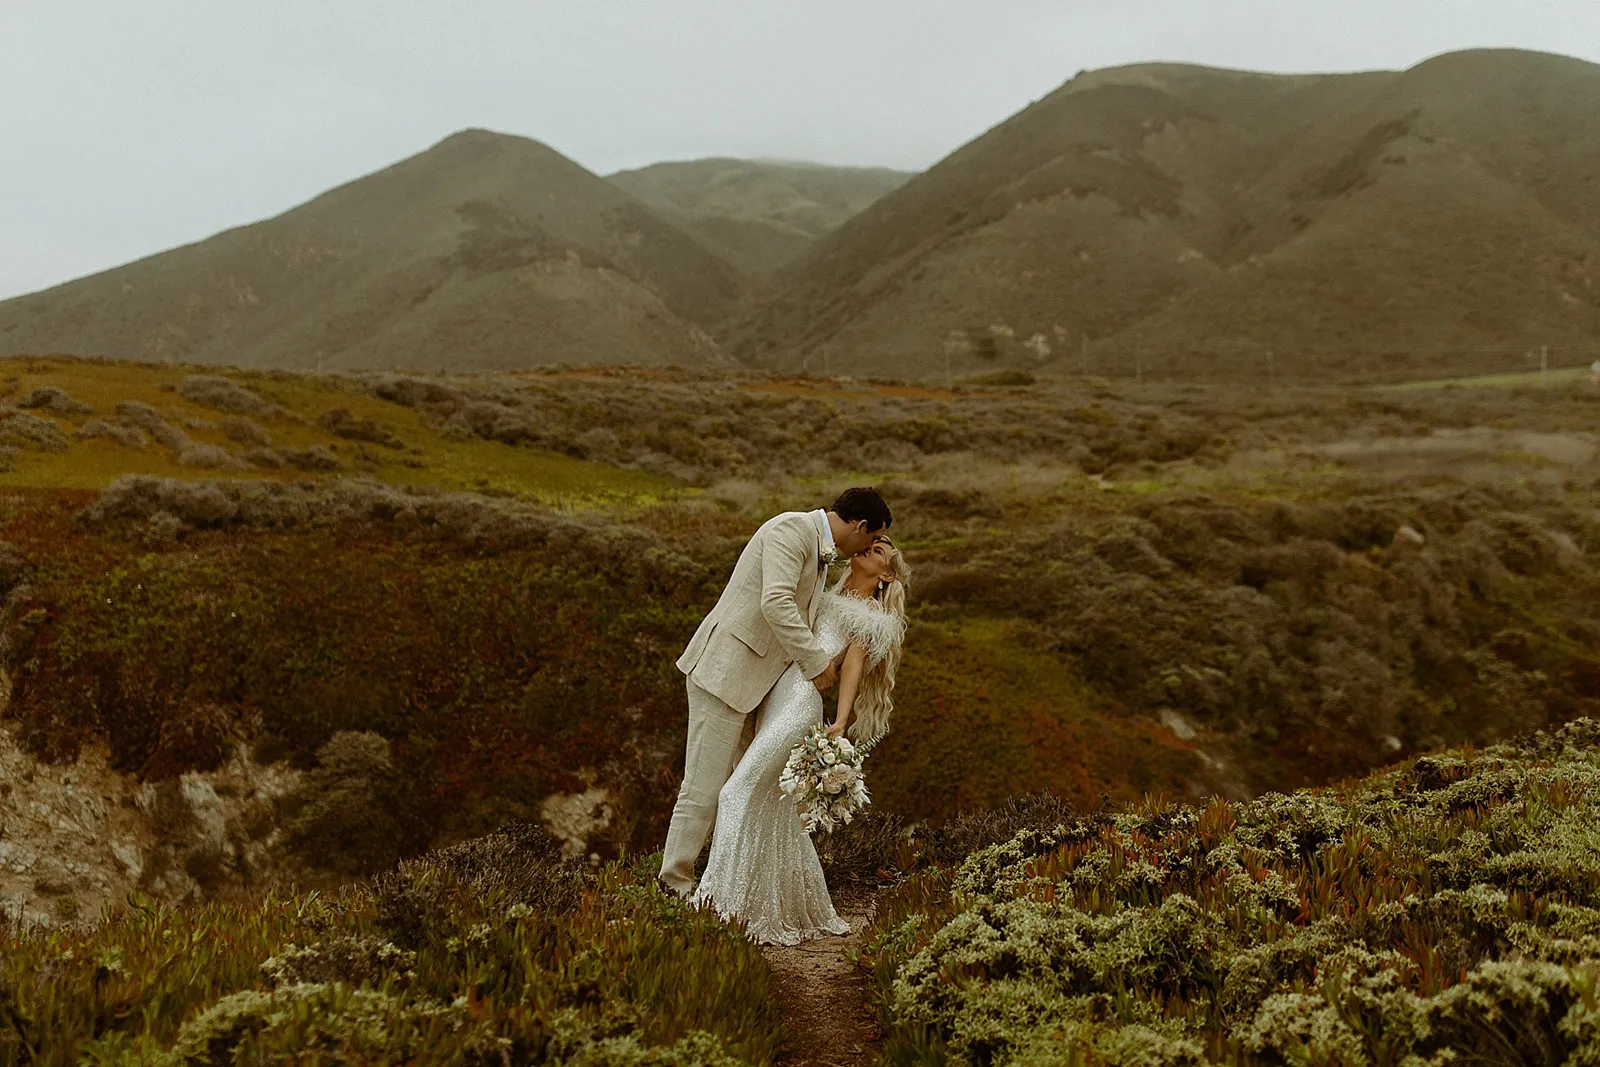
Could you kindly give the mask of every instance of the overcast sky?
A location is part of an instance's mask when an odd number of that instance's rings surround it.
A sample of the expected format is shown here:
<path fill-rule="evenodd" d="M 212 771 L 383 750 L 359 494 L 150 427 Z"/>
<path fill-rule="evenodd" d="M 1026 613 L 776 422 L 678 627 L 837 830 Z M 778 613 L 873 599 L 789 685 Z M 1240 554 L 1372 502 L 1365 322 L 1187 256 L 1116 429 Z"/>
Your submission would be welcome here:
<path fill-rule="evenodd" d="M 1600 3 L 1595 0 L 914 0 L 327 0 L 0 0 L 0 298 L 35 290 L 285 210 L 332 186 L 411 155 L 461 127 L 481 126 L 538 138 L 601 174 L 660 160 L 732 155 L 923 168 L 1084 69 L 1147 60 L 1177 60 L 1284 73 L 1404 67 L 1441 52 L 1472 46 L 1516 46 L 1600 59 Z"/>

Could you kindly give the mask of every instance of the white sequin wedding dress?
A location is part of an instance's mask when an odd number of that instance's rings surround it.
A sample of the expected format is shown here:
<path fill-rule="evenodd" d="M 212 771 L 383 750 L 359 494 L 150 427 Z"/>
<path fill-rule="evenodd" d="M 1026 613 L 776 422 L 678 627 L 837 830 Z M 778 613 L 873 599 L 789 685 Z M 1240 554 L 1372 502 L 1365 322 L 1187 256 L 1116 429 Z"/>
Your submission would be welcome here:
<path fill-rule="evenodd" d="M 834 909 L 815 846 L 801 824 L 794 799 L 782 793 L 778 782 L 794 744 L 823 719 L 823 698 L 796 665 L 791 665 L 759 708 L 755 737 L 719 794 L 716 821 L 707 867 L 691 900 L 712 905 L 723 918 L 743 920 L 750 938 L 765 944 L 792 945 L 827 934 L 845 934 L 850 928 Z M 851 643 L 860 644 L 868 653 L 868 670 L 903 638 L 904 620 L 883 610 L 877 602 L 828 591 L 818 613 L 816 637 L 836 661 Z"/>

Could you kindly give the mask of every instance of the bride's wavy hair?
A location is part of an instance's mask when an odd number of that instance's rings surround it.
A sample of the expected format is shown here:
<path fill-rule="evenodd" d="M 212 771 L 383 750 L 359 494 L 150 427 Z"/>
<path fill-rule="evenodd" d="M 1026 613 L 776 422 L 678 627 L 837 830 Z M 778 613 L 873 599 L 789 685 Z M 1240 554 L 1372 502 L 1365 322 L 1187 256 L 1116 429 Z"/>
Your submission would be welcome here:
<path fill-rule="evenodd" d="M 893 706 L 892 694 L 897 670 L 902 657 L 903 641 L 896 641 L 882 660 L 866 671 L 860 683 L 855 704 L 855 720 L 848 731 L 853 741 L 864 742 L 878 738 L 887 733 Z M 911 575 L 911 569 L 902 552 L 887 535 L 880 534 L 874 540 L 888 543 L 892 550 L 891 562 L 893 578 L 879 585 L 875 598 L 885 611 L 900 619 L 905 620 L 907 589 Z"/>

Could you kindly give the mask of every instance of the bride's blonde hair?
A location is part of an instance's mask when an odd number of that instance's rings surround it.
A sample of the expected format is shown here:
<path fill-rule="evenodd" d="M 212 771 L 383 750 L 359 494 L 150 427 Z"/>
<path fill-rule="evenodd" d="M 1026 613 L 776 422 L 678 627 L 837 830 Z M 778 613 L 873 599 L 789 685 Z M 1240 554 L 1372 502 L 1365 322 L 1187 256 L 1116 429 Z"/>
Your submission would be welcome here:
<path fill-rule="evenodd" d="M 903 641 L 896 641 L 881 661 L 868 669 L 861 680 L 854 707 L 854 720 L 849 730 L 850 737 L 857 742 L 871 741 L 887 733 L 893 706 L 892 695 L 897 669 L 902 657 Z M 876 599 L 884 611 L 904 621 L 906 610 L 906 591 L 912 571 L 903 554 L 887 535 L 879 535 L 875 540 L 887 543 L 891 549 L 892 578 L 879 586 Z"/>

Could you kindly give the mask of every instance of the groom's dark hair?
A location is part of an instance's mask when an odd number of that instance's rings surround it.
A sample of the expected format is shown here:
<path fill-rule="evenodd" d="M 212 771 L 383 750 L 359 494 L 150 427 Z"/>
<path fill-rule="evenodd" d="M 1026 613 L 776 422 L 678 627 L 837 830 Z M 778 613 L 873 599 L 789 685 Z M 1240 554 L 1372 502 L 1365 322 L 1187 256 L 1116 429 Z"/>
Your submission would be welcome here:
<path fill-rule="evenodd" d="M 892 516 L 889 506 L 874 487 L 856 487 L 845 490 L 834 503 L 831 510 L 847 523 L 865 520 L 868 532 L 875 532 L 888 528 L 892 523 Z"/>

